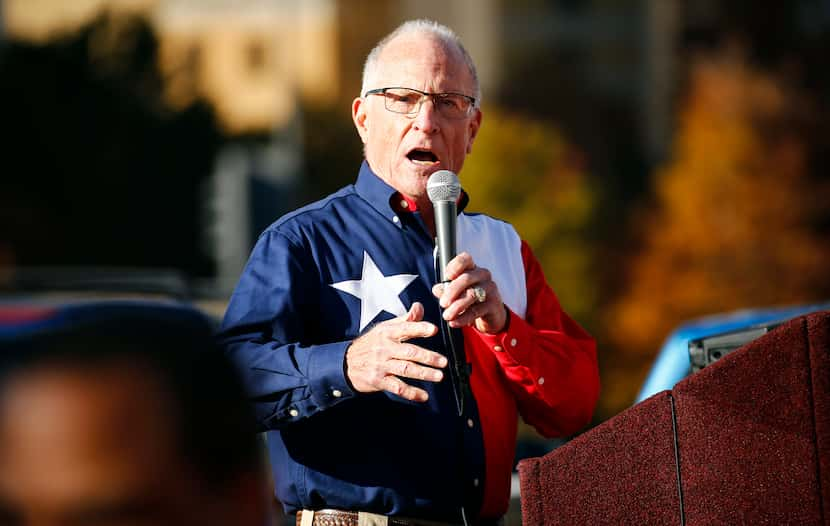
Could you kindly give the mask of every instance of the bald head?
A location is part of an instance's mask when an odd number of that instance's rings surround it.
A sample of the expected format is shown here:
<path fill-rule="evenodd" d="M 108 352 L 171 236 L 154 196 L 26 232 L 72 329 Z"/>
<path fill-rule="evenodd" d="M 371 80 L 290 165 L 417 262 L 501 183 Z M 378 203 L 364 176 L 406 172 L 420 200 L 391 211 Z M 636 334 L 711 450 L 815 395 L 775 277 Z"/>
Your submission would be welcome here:
<path fill-rule="evenodd" d="M 361 96 L 369 90 L 377 87 L 379 70 L 384 62 L 385 56 L 384 52 L 390 43 L 403 40 L 411 42 L 418 42 L 422 45 L 436 45 L 442 48 L 456 60 L 464 64 L 469 72 L 473 88 L 473 95 L 479 105 L 481 98 L 481 92 L 476 69 L 473 61 L 457 34 L 446 26 L 430 20 L 420 19 L 405 22 L 381 40 L 369 53 L 364 65 L 362 80 Z"/>

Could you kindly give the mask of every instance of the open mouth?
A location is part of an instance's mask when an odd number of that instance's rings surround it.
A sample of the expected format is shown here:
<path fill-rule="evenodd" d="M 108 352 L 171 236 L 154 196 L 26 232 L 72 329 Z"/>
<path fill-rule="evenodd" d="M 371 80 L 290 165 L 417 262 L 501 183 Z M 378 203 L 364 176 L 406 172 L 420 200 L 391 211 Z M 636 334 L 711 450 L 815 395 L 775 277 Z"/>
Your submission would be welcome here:
<path fill-rule="evenodd" d="M 416 163 L 425 164 L 434 164 L 439 161 L 437 156 L 432 152 L 428 150 L 416 148 L 411 151 L 407 154 L 407 158 L 411 161 Z"/>

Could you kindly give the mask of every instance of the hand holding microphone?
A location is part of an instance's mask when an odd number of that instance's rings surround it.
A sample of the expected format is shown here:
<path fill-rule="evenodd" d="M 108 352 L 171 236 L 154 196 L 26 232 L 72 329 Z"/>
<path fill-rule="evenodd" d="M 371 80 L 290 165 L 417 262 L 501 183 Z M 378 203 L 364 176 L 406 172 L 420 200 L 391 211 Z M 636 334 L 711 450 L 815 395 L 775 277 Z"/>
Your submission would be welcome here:
<path fill-rule="evenodd" d="M 492 281 L 490 272 L 486 268 L 477 267 L 471 255 L 465 252 L 456 256 L 456 228 L 457 212 L 456 203 L 460 195 L 461 188 L 457 175 L 447 170 L 440 170 L 431 175 L 427 184 L 427 193 L 433 205 L 435 215 L 436 245 L 438 249 L 439 273 L 440 283 L 434 286 L 432 290 L 444 310 L 442 315 L 450 327 L 457 328 L 474 324 L 477 330 L 488 333 L 497 333 L 503 330 L 507 321 L 507 313 L 496 284 Z"/>

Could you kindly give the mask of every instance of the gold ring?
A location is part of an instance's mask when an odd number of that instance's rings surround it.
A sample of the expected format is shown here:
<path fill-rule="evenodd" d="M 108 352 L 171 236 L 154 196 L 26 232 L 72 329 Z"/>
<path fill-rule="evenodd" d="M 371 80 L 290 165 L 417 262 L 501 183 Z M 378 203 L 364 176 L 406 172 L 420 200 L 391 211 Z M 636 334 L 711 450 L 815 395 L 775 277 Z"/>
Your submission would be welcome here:
<path fill-rule="evenodd" d="M 484 288 L 480 286 L 476 286 L 471 288 L 476 299 L 477 303 L 484 303 L 486 300 L 486 292 Z"/>

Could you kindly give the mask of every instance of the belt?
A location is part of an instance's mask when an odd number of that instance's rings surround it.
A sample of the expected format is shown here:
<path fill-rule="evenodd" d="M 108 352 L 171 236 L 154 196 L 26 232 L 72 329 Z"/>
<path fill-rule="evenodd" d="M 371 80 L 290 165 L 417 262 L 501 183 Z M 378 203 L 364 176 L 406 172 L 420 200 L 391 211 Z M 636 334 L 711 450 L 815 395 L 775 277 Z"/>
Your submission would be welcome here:
<path fill-rule="evenodd" d="M 365 512 L 326 509 L 312 511 L 308 510 L 298 511 L 296 517 L 296 526 L 464 526 L 460 523 L 450 523 L 423 519 L 394 516 L 388 516 Z M 497 525 L 504 523 L 500 520 L 494 520 L 472 523 L 478 525 Z"/>

